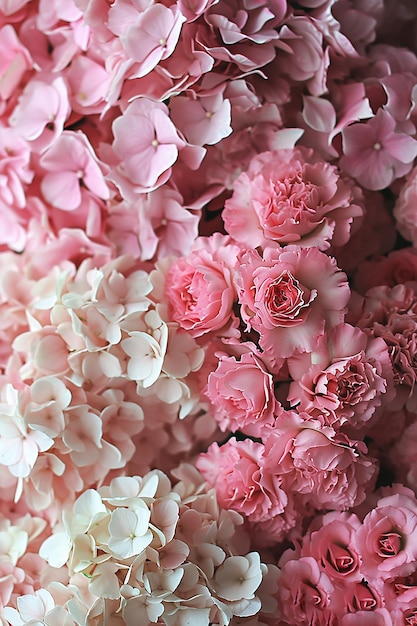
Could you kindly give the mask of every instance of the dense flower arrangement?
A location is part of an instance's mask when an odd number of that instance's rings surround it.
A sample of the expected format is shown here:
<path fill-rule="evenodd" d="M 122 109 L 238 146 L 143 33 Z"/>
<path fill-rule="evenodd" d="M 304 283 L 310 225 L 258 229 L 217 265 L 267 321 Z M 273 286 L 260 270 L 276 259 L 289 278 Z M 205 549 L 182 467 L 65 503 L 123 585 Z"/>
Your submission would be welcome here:
<path fill-rule="evenodd" d="M 409 0 L 0 0 L 0 623 L 4 626 L 298 626 L 414 626 L 417 619 L 417 4 Z"/>

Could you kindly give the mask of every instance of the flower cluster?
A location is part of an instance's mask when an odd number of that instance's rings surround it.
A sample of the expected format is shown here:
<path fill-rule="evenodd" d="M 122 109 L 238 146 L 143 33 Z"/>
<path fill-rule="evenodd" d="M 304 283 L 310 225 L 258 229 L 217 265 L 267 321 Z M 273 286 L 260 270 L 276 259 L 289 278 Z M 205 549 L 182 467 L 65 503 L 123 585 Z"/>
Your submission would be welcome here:
<path fill-rule="evenodd" d="M 354 513 L 329 513 L 316 518 L 295 550 L 286 550 L 280 560 L 281 570 L 278 594 L 282 611 L 280 625 L 303 623 L 372 624 L 386 626 L 394 624 L 412 624 L 417 614 L 416 595 L 417 548 L 416 540 L 417 534 L 416 520 L 417 502 L 414 492 L 399 485 L 395 485 L 379 498 L 375 506 L 361 519 Z"/>
<path fill-rule="evenodd" d="M 306 623 L 316 626 L 402 626 L 416 622 L 417 364 L 417 8 L 408 0 L 0 0 L 0 626 L 48 625 L 283 626 Z"/>
<path fill-rule="evenodd" d="M 276 601 L 267 589 L 260 589 L 263 579 L 268 579 L 268 587 L 276 588 L 278 568 L 262 564 L 258 552 L 242 553 L 249 540 L 238 530 L 244 520 L 234 512 L 219 509 L 213 491 L 207 491 L 197 471 L 190 466 L 180 466 L 175 473 L 177 480 L 174 487 L 165 474 L 156 469 L 142 477 L 118 477 L 98 490 L 90 489 L 81 494 L 70 509 L 65 509 L 62 516 L 62 530 L 57 526 L 54 533 L 43 542 L 39 552 L 51 568 L 60 568 L 56 579 L 68 581 L 67 589 L 43 575 L 44 586 L 34 593 L 23 595 L 17 599 L 17 608 L 4 608 L 4 617 L 14 626 L 33 623 L 33 618 L 48 624 L 80 624 L 80 617 L 105 621 L 108 615 L 119 617 L 117 623 L 132 624 L 164 623 L 168 625 L 192 623 L 205 624 L 217 623 L 227 625 L 234 616 L 247 617 L 259 612 L 261 603 L 258 591 L 274 605 Z"/>

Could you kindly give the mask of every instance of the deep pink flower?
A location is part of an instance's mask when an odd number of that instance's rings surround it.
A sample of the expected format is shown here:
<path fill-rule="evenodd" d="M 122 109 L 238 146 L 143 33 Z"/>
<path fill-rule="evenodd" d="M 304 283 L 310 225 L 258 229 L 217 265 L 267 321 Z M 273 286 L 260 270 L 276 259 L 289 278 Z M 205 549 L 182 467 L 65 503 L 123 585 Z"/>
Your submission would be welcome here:
<path fill-rule="evenodd" d="M 301 556 L 312 556 L 327 575 L 334 585 L 342 588 L 353 581 L 360 581 L 363 575 L 360 569 L 361 561 L 356 536 L 361 525 L 360 521 L 356 515 L 342 512 L 329 512 L 320 521 L 320 528 L 308 533 L 304 536 L 301 552 Z M 316 520 L 312 523 L 317 526 Z"/>
<path fill-rule="evenodd" d="M 366 188 L 373 190 L 383 189 L 391 184 L 394 180 L 407 174 L 412 168 L 414 159 L 417 155 L 417 141 L 407 134 L 396 131 L 396 122 L 387 110 L 380 108 L 375 116 L 366 122 L 352 125 L 344 129 L 342 133 L 343 139 L 343 155 L 339 162 L 341 169 L 353 177 Z"/>
<path fill-rule="evenodd" d="M 252 159 L 246 172 L 242 173 L 234 183 L 232 197 L 226 201 L 222 215 L 227 232 L 237 240 L 251 247 L 270 245 L 274 242 L 281 245 L 295 243 L 303 247 L 316 246 L 322 250 L 328 248 L 331 242 L 337 246 L 345 244 L 349 237 L 352 220 L 362 215 L 362 209 L 357 203 L 358 195 L 350 181 L 340 178 L 337 168 L 324 161 L 317 153 L 301 147 L 290 150 L 281 150 L 263 153 Z"/>
<path fill-rule="evenodd" d="M 298 624 L 333 624 L 329 607 L 334 588 L 329 578 L 319 567 L 314 558 L 310 557 L 300 557 L 302 558 L 287 561 L 282 567 L 280 575 L 278 591 L 278 599 L 279 607 L 284 623 L 293 625 Z"/>
<path fill-rule="evenodd" d="M 338 269 L 334 260 L 315 248 L 306 249 L 292 245 L 285 248 L 265 248 L 262 258 L 256 250 L 246 250 L 239 255 L 236 270 L 236 281 L 241 309 L 241 315 L 248 327 L 257 331 L 260 335 L 259 342 L 263 350 L 277 358 L 289 357 L 297 351 L 302 352 L 312 350 L 318 337 L 325 332 L 325 328 L 335 325 L 343 320 L 344 309 L 349 298 L 349 288 L 344 274 Z"/>

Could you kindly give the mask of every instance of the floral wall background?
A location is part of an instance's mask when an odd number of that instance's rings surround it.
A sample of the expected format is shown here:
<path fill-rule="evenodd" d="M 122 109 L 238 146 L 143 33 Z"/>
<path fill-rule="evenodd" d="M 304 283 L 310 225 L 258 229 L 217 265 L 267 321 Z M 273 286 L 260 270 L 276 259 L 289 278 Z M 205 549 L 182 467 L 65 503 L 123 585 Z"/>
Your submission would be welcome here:
<path fill-rule="evenodd" d="M 152 626 L 412 626 L 417 624 L 417 86 L 417 4 L 411 0 L 0 0 L 0 620 L 3 626 Z"/>

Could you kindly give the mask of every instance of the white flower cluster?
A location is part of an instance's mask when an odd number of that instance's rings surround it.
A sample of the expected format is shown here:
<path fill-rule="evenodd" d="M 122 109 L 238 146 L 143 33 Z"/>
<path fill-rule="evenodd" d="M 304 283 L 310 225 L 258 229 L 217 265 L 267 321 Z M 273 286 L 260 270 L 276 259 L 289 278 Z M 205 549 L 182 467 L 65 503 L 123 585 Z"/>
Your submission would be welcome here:
<path fill-rule="evenodd" d="M 174 487 L 167 476 L 157 469 L 142 477 L 119 477 L 112 480 L 109 486 L 85 491 L 76 501 L 72 509 L 63 513 L 61 527 L 43 542 L 39 553 L 52 567 L 61 569 L 61 573 L 54 575 L 55 580 L 68 580 L 68 584 L 53 582 L 33 594 L 18 597 L 17 608 L 4 608 L 4 617 L 14 626 L 36 622 L 54 626 L 58 624 L 88 626 L 99 623 L 135 625 L 156 623 L 174 626 L 217 624 L 227 626 L 235 616 L 244 617 L 255 615 L 261 610 L 261 599 L 257 594 L 264 577 L 268 574 L 270 588 L 271 571 L 277 578 L 277 567 L 263 565 L 257 552 L 239 554 L 238 545 L 247 544 L 247 537 L 238 532 L 243 519 L 236 512 L 220 510 L 213 490 L 207 491 L 197 470 L 184 464 L 174 472 L 180 479 Z M 105 621 L 105 616 L 115 616 L 109 621 Z"/>

